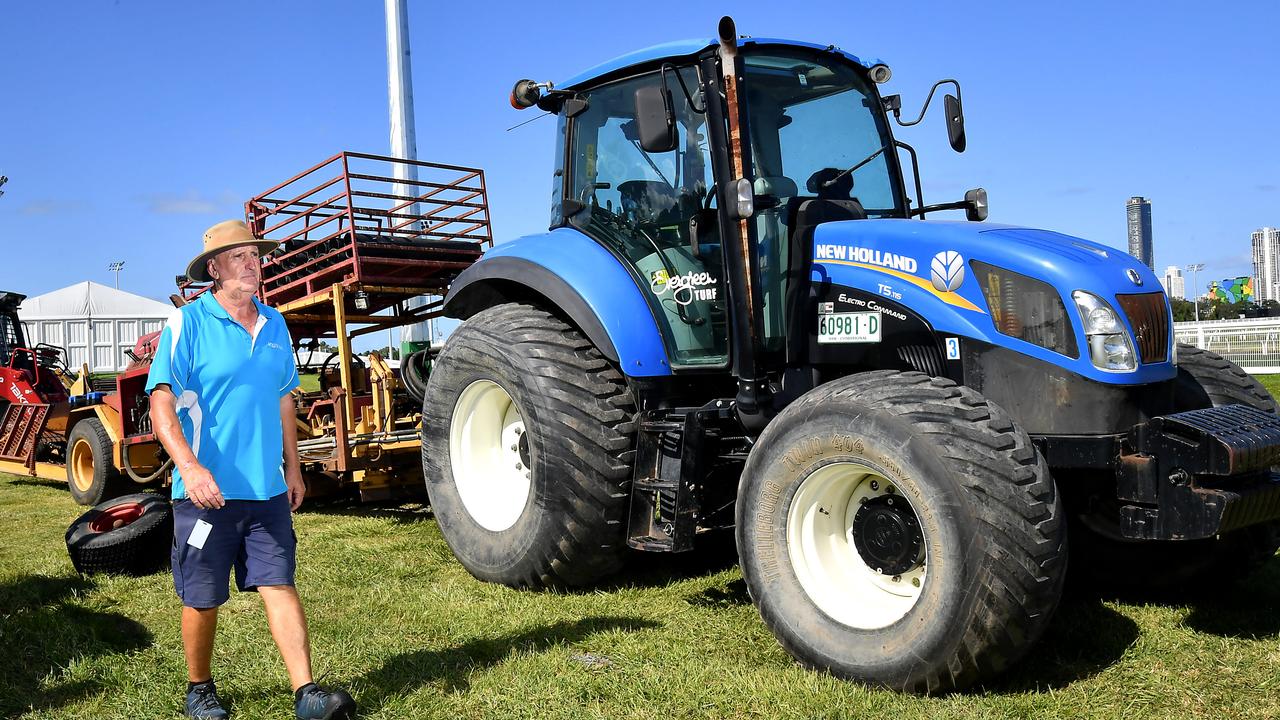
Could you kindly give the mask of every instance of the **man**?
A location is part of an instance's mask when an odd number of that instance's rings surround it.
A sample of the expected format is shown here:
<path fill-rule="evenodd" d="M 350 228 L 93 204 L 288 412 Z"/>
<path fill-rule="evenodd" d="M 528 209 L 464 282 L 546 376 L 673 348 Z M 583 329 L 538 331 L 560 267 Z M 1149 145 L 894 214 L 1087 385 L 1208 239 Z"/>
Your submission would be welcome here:
<path fill-rule="evenodd" d="M 147 384 L 155 432 L 175 464 L 172 487 L 175 535 L 171 559 L 175 588 L 183 603 L 182 633 L 189 678 L 186 706 L 187 717 L 214 719 L 229 717 L 216 692 L 210 668 L 219 606 L 229 599 L 228 579 L 233 567 L 239 591 L 256 590 L 263 601 L 270 630 L 291 678 L 298 718 L 353 718 L 356 705 L 346 692 L 322 690 L 313 683 L 306 619 L 294 584 L 296 543 L 290 512 L 298 508 L 305 494 L 296 446 L 295 408 L 291 393 L 299 384 L 290 335 L 281 314 L 257 301 L 261 256 L 275 248 L 276 242 L 255 238 L 243 221 L 217 223 L 204 234 L 204 250 L 191 262 L 186 273 L 192 280 L 213 282 L 212 290 L 172 314 L 158 341 Z"/>

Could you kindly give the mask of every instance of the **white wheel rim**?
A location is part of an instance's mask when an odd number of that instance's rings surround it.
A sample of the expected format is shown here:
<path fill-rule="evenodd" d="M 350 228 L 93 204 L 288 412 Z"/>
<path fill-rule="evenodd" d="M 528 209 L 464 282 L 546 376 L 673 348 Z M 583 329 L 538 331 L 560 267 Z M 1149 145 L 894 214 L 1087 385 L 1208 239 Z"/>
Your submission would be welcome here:
<path fill-rule="evenodd" d="M 899 490 L 876 470 L 857 463 L 835 463 L 821 468 L 804 479 L 793 498 L 788 513 L 787 537 L 790 560 L 802 588 L 819 609 L 834 620 L 849 627 L 869 630 L 887 627 L 905 616 L 918 601 L 925 582 L 927 561 L 922 547 L 920 560 L 914 567 L 896 576 L 882 574 L 870 567 L 856 546 L 853 537 L 854 519 L 863 502 L 885 496 L 912 509 Z"/>
<path fill-rule="evenodd" d="M 498 384 L 487 380 L 479 380 L 472 383 L 460 394 L 453 413 L 450 431 L 450 459 L 453 478 L 463 505 L 472 518 L 485 529 L 496 532 L 511 528 L 522 515 L 532 489 L 531 471 L 526 462 L 528 452 L 523 419 L 509 394 Z M 523 459 L 520 450 L 522 441 L 526 450 Z"/>

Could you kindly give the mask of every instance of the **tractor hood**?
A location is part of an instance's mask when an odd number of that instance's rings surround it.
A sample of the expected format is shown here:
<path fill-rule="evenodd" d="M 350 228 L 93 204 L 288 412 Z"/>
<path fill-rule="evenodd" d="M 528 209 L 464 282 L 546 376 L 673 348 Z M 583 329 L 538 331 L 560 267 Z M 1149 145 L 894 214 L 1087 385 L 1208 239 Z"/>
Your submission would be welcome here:
<path fill-rule="evenodd" d="M 1072 358 L 1002 334 L 995 328 L 974 261 L 1033 278 L 1054 287 L 1060 296 L 1079 344 L 1086 336 L 1071 294 L 1083 289 L 1102 298 L 1123 317 L 1117 296 L 1164 292 L 1157 276 L 1135 258 L 1114 248 L 1052 231 L 984 223 L 883 219 L 827 222 L 814 229 L 812 280 L 860 289 L 894 299 L 919 313 L 937 332 L 983 340 L 1061 365 L 1099 381 L 1111 383 L 1140 383 L 1168 379 L 1174 372 L 1172 360 L 1139 365 L 1137 370 L 1123 373 L 1101 371 L 1093 367 L 1083 344 L 1080 357 Z M 1172 343 L 1172 317 L 1166 317 L 1167 342 Z"/>

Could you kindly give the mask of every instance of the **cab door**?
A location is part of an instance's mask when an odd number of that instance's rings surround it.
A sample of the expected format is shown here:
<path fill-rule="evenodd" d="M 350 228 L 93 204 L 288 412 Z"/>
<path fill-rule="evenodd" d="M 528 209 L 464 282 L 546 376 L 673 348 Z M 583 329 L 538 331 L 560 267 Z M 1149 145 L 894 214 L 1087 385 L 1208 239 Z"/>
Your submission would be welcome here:
<path fill-rule="evenodd" d="M 692 105 L 679 87 L 675 72 L 667 69 L 667 84 L 675 104 L 678 139 L 676 149 L 666 153 L 648 153 L 641 148 L 635 126 L 635 90 L 663 82 L 657 72 L 618 81 L 581 93 L 588 107 L 570 120 L 567 128 L 568 164 L 563 203 L 569 223 L 600 242 L 629 267 L 650 303 L 673 370 L 724 367 L 728 360 L 725 283 L 714 201 L 712 167 L 706 141 L 705 115 L 697 110 L 697 96 Z M 678 70 L 686 88 L 698 88 L 697 71 L 691 67 Z"/>

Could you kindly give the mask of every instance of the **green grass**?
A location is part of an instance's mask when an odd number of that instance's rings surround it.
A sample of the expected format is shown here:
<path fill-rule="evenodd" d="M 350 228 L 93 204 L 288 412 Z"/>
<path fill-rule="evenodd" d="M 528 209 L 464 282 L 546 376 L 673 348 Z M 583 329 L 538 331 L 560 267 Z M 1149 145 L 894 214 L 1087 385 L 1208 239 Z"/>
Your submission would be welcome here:
<path fill-rule="evenodd" d="M 305 511 L 295 518 L 300 544 L 299 586 L 310 615 L 317 675 L 353 691 L 368 718 L 1001 718 L 1280 717 L 1280 557 L 1238 587 L 1212 588 L 1209 599 L 1181 602 L 1119 602 L 1073 593 L 1065 600 L 1045 638 L 1010 672 L 985 688 L 941 698 L 921 698 L 874 690 L 798 668 L 757 618 L 729 551 L 692 557 L 639 556 L 620 579 L 597 590 L 568 594 L 516 591 L 475 581 L 454 561 L 428 509 L 415 504 L 371 506 L 338 503 Z M 0 718 L 172 718 L 178 714 L 185 673 L 177 621 L 179 606 L 167 573 L 142 578 L 76 577 L 61 536 L 80 511 L 61 484 L 0 476 Z M 233 594 L 221 617 L 214 665 L 220 688 L 240 718 L 293 717 L 288 685 L 256 596 Z"/>

